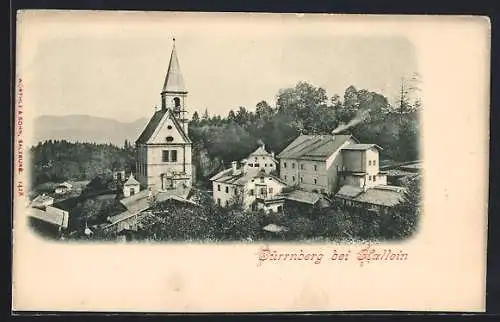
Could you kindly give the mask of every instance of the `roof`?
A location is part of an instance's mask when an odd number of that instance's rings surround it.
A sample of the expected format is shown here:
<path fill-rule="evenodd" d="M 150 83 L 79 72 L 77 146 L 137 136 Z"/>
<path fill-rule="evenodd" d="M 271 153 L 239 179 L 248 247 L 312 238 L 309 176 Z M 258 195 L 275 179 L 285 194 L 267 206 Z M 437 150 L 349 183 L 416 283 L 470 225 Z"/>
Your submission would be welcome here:
<path fill-rule="evenodd" d="M 402 187 L 385 185 L 387 186 L 376 186 L 364 191 L 360 188 L 354 186 L 350 186 L 346 185 L 339 190 L 335 196 L 343 199 L 347 199 L 359 202 L 367 203 L 377 205 L 390 207 L 394 206 L 398 204 L 404 200 L 404 192 L 406 190 Z"/>
<path fill-rule="evenodd" d="M 48 201 L 54 202 L 54 198 L 48 195 L 45 195 L 41 194 L 43 195 L 39 195 L 31 201 L 34 203 L 42 203 Z"/>
<path fill-rule="evenodd" d="M 232 173 L 232 169 L 227 169 L 220 172 L 211 178 L 209 179 L 212 181 L 229 184 L 238 185 L 242 186 L 252 179 L 261 177 L 270 178 L 285 185 L 287 185 L 281 179 L 277 177 L 267 173 L 263 172 L 258 169 L 247 169 L 245 173 L 241 168 L 236 170 L 235 174 Z"/>
<path fill-rule="evenodd" d="M 71 184 L 67 182 L 64 182 L 59 184 L 55 187 L 61 187 L 72 188 L 72 184 Z"/>
<path fill-rule="evenodd" d="M 373 187 L 375 188 L 369 189 L 363 193 L 355 199 L 356 201 L 378 205 L 387 206 L 391 207 L 396 205 L 403 201 L 404 196 L 402 192 L 392 191 L 394 190 L 377 189 L 377 187 Z"/>
<path fill-rule="evenodd" d="M 380 150 L 384 150 L 381 147 L 375 144 L 362 144 L 356 143 L 358 144 L 352 144 L 348 145 L 341 150 L 359 150 L 361 151 L 370 149 L 374 147 Z"/>
<path fill-rule="evenodd" d="M 131 174 L 127 180 L 124 184 L 124 186 L 139 185 L 140 185 L 140 184 L 134 177 L 132 173 Z"/>
<path fill-rule="evenodd" d="M 175 39 L 174 42 L 167 72 L 163 88 L 163 92 L 168 92 L 187 93 L 187 91 L 181 71 L 175 45 Z"/>
<path fill-rule="evenodd" d="M 176 118 L 175 118 L 170 109 L 161 109 L 156 111 L 151 118 L 148 123 L 139 137 L 136 141 L 136 144 L 144 144 L 148 142 L 160 124 L 162 119 L 163 119 L 164 115 L 168 113 L 169 118 L 172 120 L 177 130 L 181 135 L 186 142 L 191 142 L 189 138 Z"/>
<path fill-rule="evenodd" d="M 60 226 L 67 227 L 67 217 L 66 219 L 63 213 L 53 212 L 48 212 L 35 208 L 29 208 L 28 212 L 28 216 L 39 219 L 45 222 Z"/>
<path fill-rule="evenodd" d="M 285 231 L 289 230 L 287 228 L 283 226 L 279 226 L 275 224 L 269 224 L 261 229 L 270 232 L 278 232 Z"/>
<path fill-rule="evenodd" d="M 134 195 L 119 201 L 127 208 L 127 210 L 114 216 L 109 217 L 109 221 L 113 224 L 117 223 L 133 216 L 141 212 L 146 210 L 150 207 L 149 198 L 149 191 L 144 190 Z M 155 195 L 158 202 L 161 202 L 169 200 L 174 200 L 182 202 L 186 202 L 195 205 L 197 204 L 193 201 L 186 199 L 190 192 L 190 189 L 174 189 L 159 192 Z"/>
<path fill-rule="evenodd" d="M 313 205 L 317 203 L 321 199 L 322 195 L 318 193 L 314 193 L 301 190 L 295 190 L 285 194 L 285 199 L 298 202 L 305 203 Z"/>
<path fill-rule="evenodd" d="M 354 198 L 363 192 L 363 189 L 359 187 L 355 186 L 347 185 L 345 185 L 341 187 L 335 196 L 349 198 Z"/>
<path fill-rule="evenodd" d="M 300 135 L 277 156 L 280 158 L 303 159 L 318 160 L 320 161 L 325 160 L 342 147 L 345 142 L 350 139 L 357 141 L 353 136 L 349 135 Z"/>

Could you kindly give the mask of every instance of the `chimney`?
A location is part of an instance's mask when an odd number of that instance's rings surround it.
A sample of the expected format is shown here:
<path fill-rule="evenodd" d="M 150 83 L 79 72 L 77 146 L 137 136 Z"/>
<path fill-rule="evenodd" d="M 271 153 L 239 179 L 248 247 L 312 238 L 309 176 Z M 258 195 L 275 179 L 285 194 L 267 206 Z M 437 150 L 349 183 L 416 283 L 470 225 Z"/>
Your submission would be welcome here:
<path fill-rule="evenodd" d="M 275 152 L 273 151 L 272 150 L 271 155 L 274 159 L 275 157 Z"/>
<path fill-rule="evenodd" d="M 236 172 L 237 170 L 237 161 L 232 161 L 231 165 L 232 171 L 233 176 Z"/>

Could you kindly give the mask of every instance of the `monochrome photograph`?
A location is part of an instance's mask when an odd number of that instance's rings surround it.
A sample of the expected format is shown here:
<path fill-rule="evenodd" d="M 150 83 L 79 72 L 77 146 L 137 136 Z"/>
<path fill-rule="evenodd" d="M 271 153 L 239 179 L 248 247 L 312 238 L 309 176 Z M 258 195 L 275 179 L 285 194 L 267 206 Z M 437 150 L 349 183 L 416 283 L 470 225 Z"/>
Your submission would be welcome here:
<path fill-rule="evenodd" d="M 269 39 L 244 38 L 210 41 L 210 36 L 200 33 L 184 38 L 166 29 L 163 36 L 151 41 L 124 34 L 120 39 L 59 37 L 56 41 L 41 47 L 33 59 L 37 69 L 33 79 L 40 97 L 33 132 L 34 140 L 29 149 L 29 172 L 30 224 L 37 234 L 61 240 L 199 241 L 208 242 L 277 240 L 281 241 L 380 240 L 399 240 L 409 238 L 417 231 L 419 216 L 421 158 L 419 154 L 419 113 L 425 106 L 421 99 L 419 74 L 413 44 L 403 37 L 357 36 L 326 39 L 291 35 Z M 155 69 L 145 80 L 142 75 Z M 226 50 L 235 41 L 235 49 Z"/>
<path fill-rule="evenodd" d="M 479 17 L 419 17 L 354 15 L 121 11 L 26 10 L 17 12 L 14 137 L 13 295 L 16 309 L 149 312 L 383 310 L 482 310 L 484 306 L 484 278 L 487 213 L 488 100 L 489 22 Z M 367 291 L 355 296 L 352 289 L 372 285 Z"/>

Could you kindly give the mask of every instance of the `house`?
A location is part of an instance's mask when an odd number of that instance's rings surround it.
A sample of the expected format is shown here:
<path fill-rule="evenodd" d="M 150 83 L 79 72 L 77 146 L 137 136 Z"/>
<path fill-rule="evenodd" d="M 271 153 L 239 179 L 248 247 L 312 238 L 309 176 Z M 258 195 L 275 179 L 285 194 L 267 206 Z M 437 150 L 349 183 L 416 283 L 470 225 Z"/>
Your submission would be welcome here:
<path fill-rule="evenodd" d="M 277 171 L 278 166 L 278 162 L 275 158 L 274 152 L 267 152 L 263 143 L 256 149 L 256 150 L 249 155 L 246 159 L 242 160 L 243 166 L 252 169 L 262 170 L 268 173 L 272 172 Z"/>
<path fill-rule="evenodd" d="M 306 191 L 328 193 L 334 192 L 337 188 L 339 179 L 339 170 L 342 165 L 342 158 L 341 149 L 351 144 L 359 143 L 352 135 L 305 135 L 301 134 L 281 152 L 278 156 L 280 164 L 280 178 L 290 186 L 297 186 Z"/>
<path fill-rule="evenodd" d="M 383 149 L 375 144 L 350 144 L 342 148 L 342 164 L 340 173 L 341 177 L 339 181 L 341 185 L 352 185 L 352 186 L 369 188 L 379 185 L 387 185 L 387 175 L 379 170 L 379 151 Z"/>
<path fill-rule="evenodd" d="M 44 210 L 35 208 L 30 208 L 28 211 L 28 217 L 37 219 L 55 226 L 61 230 L 68 228 L 69 220 L 69 212 L 65 210 L 55 207 L 51 206 L 47 206 Z"/>
<path fill-rule="evenodd" d="M 301 134 L 278 155 L 280 163 L 280 178 L 289 185 L 296 186 L 306 191 L 333 194 L 344 184 L 369 187 L 386 184 L 386 177 L 379 169 L 379 152 L 382 148 L 374 144 L 361 144 L 351 135 L 344 134 L 340 135 L 305 135 Z"/>
<path fill-rule="evenodd" d="M 136 194 L 136 193 L 140 192 L 140 184 L 134 177 L 132 173 L 131 173 L 129 177 L 123 186 L 123 193 L 124 197 L 129 197 Z"/>
<path fill-rule="evenodd" d="M 285 205 L 292 204 L 295 206 L 302 207 L 302 206 L 311 207 L 328 208 L 331 204 L 331 200 L 324 195 L 320 193 L 315 193 L 301 190 L 297 189 L 287 193 L 284 193 Z"/>
<path fill-rule="evenodd" d="M 121 182 L 125 180 L 126 177 L 125 170 L 113 170 L 112 174 L 113 176 L 113 180 Z"/>
<path fill-rule="evenodd" d="M 120 203 L 124 206 L 125 210 L 118 214 L 107 218 L 108 223 L 104 224 L 100 228 L 104 230 L 117 233 L 125 229 L 128 230 L 136 230 L 141 227 L 141 220 L 150 213 L 151 201 L 161 202 L 170 201 L 184 204 L 197 206 L 196 202 L 190 200 L 191 190 L 190 188 L 177 188 L 179 189 L 162 191 L 154 193 L 148 190 L 143 190 L 135 194 L 121 200 Z"/>
<path fill-rule="evenodd" d="M 193 178 L 192 153 L 192 143 L 188 136 L 188 121 L 186 113 L 188 91 L 185 85 L 181 71 L 174 41 L 167 73 L 161 94 L 161 108 L 155 112 L 135 143 L 137 148 L 136 167 L 136 176 L 141 185 L 149 189 L 162 191 L 182 187 L 191 187 Z"/>
<path fill-rule="evenodd" d="M 43 193 L 32 200 L 31 205 L 31 207 L 38 208 L 44 208 L 53 204 L 54 202 L 54 198 Z"/>
<path fill-rule="evenodd" d="M 67 182 L 62 182 L 64 183 L 59 184 L 55 187 L 55 191 L 54 192 L 58 194 L 63 194 L 69 192 L 72 188 L 72 184 L 71 184 Z"/>
<path fill-rule="evenodd" d="M 272 212 L 280 211 L 284 200 L 278 196 L 286 185 L 281 179 L 258 168 L 252 168 L 244 167 L 237 168 L 237 162 L 233 161 L 230 169 L 223 170 L 211 178 L 213 190 L 213 198 L 214 202 L 221 206 L 228 206 L 236 202 L 241 201 L 245 210 L 254 206 L 257 208 L 263 209 L 267 212 L 274 211 Z"/>
<path fill-rule="evenodd" d="M 383 213 L 401 203 L 404 199 L 406 189 L 402 187 L 384 185 L 376 186 L 366 189 L 357 186 L 345 185 L 335 194 L 334 199 L 336 204 L 354 208 L 362 208 L 379 213 Z"/>

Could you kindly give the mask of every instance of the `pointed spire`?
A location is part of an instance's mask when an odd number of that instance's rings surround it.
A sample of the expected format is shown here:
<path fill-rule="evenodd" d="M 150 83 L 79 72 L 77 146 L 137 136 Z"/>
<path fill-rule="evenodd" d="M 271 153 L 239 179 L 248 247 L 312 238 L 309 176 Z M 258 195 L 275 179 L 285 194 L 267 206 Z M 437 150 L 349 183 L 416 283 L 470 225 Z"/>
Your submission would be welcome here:
<path fill-rule="evenodd" d="M 186 93 L 187 91 L 181 71 L 175 45 L 175 38 L 173 38 L 173 45 L 169 65 L 168 69 L 163 88 L 163 92 L 169 92 Z"/>

